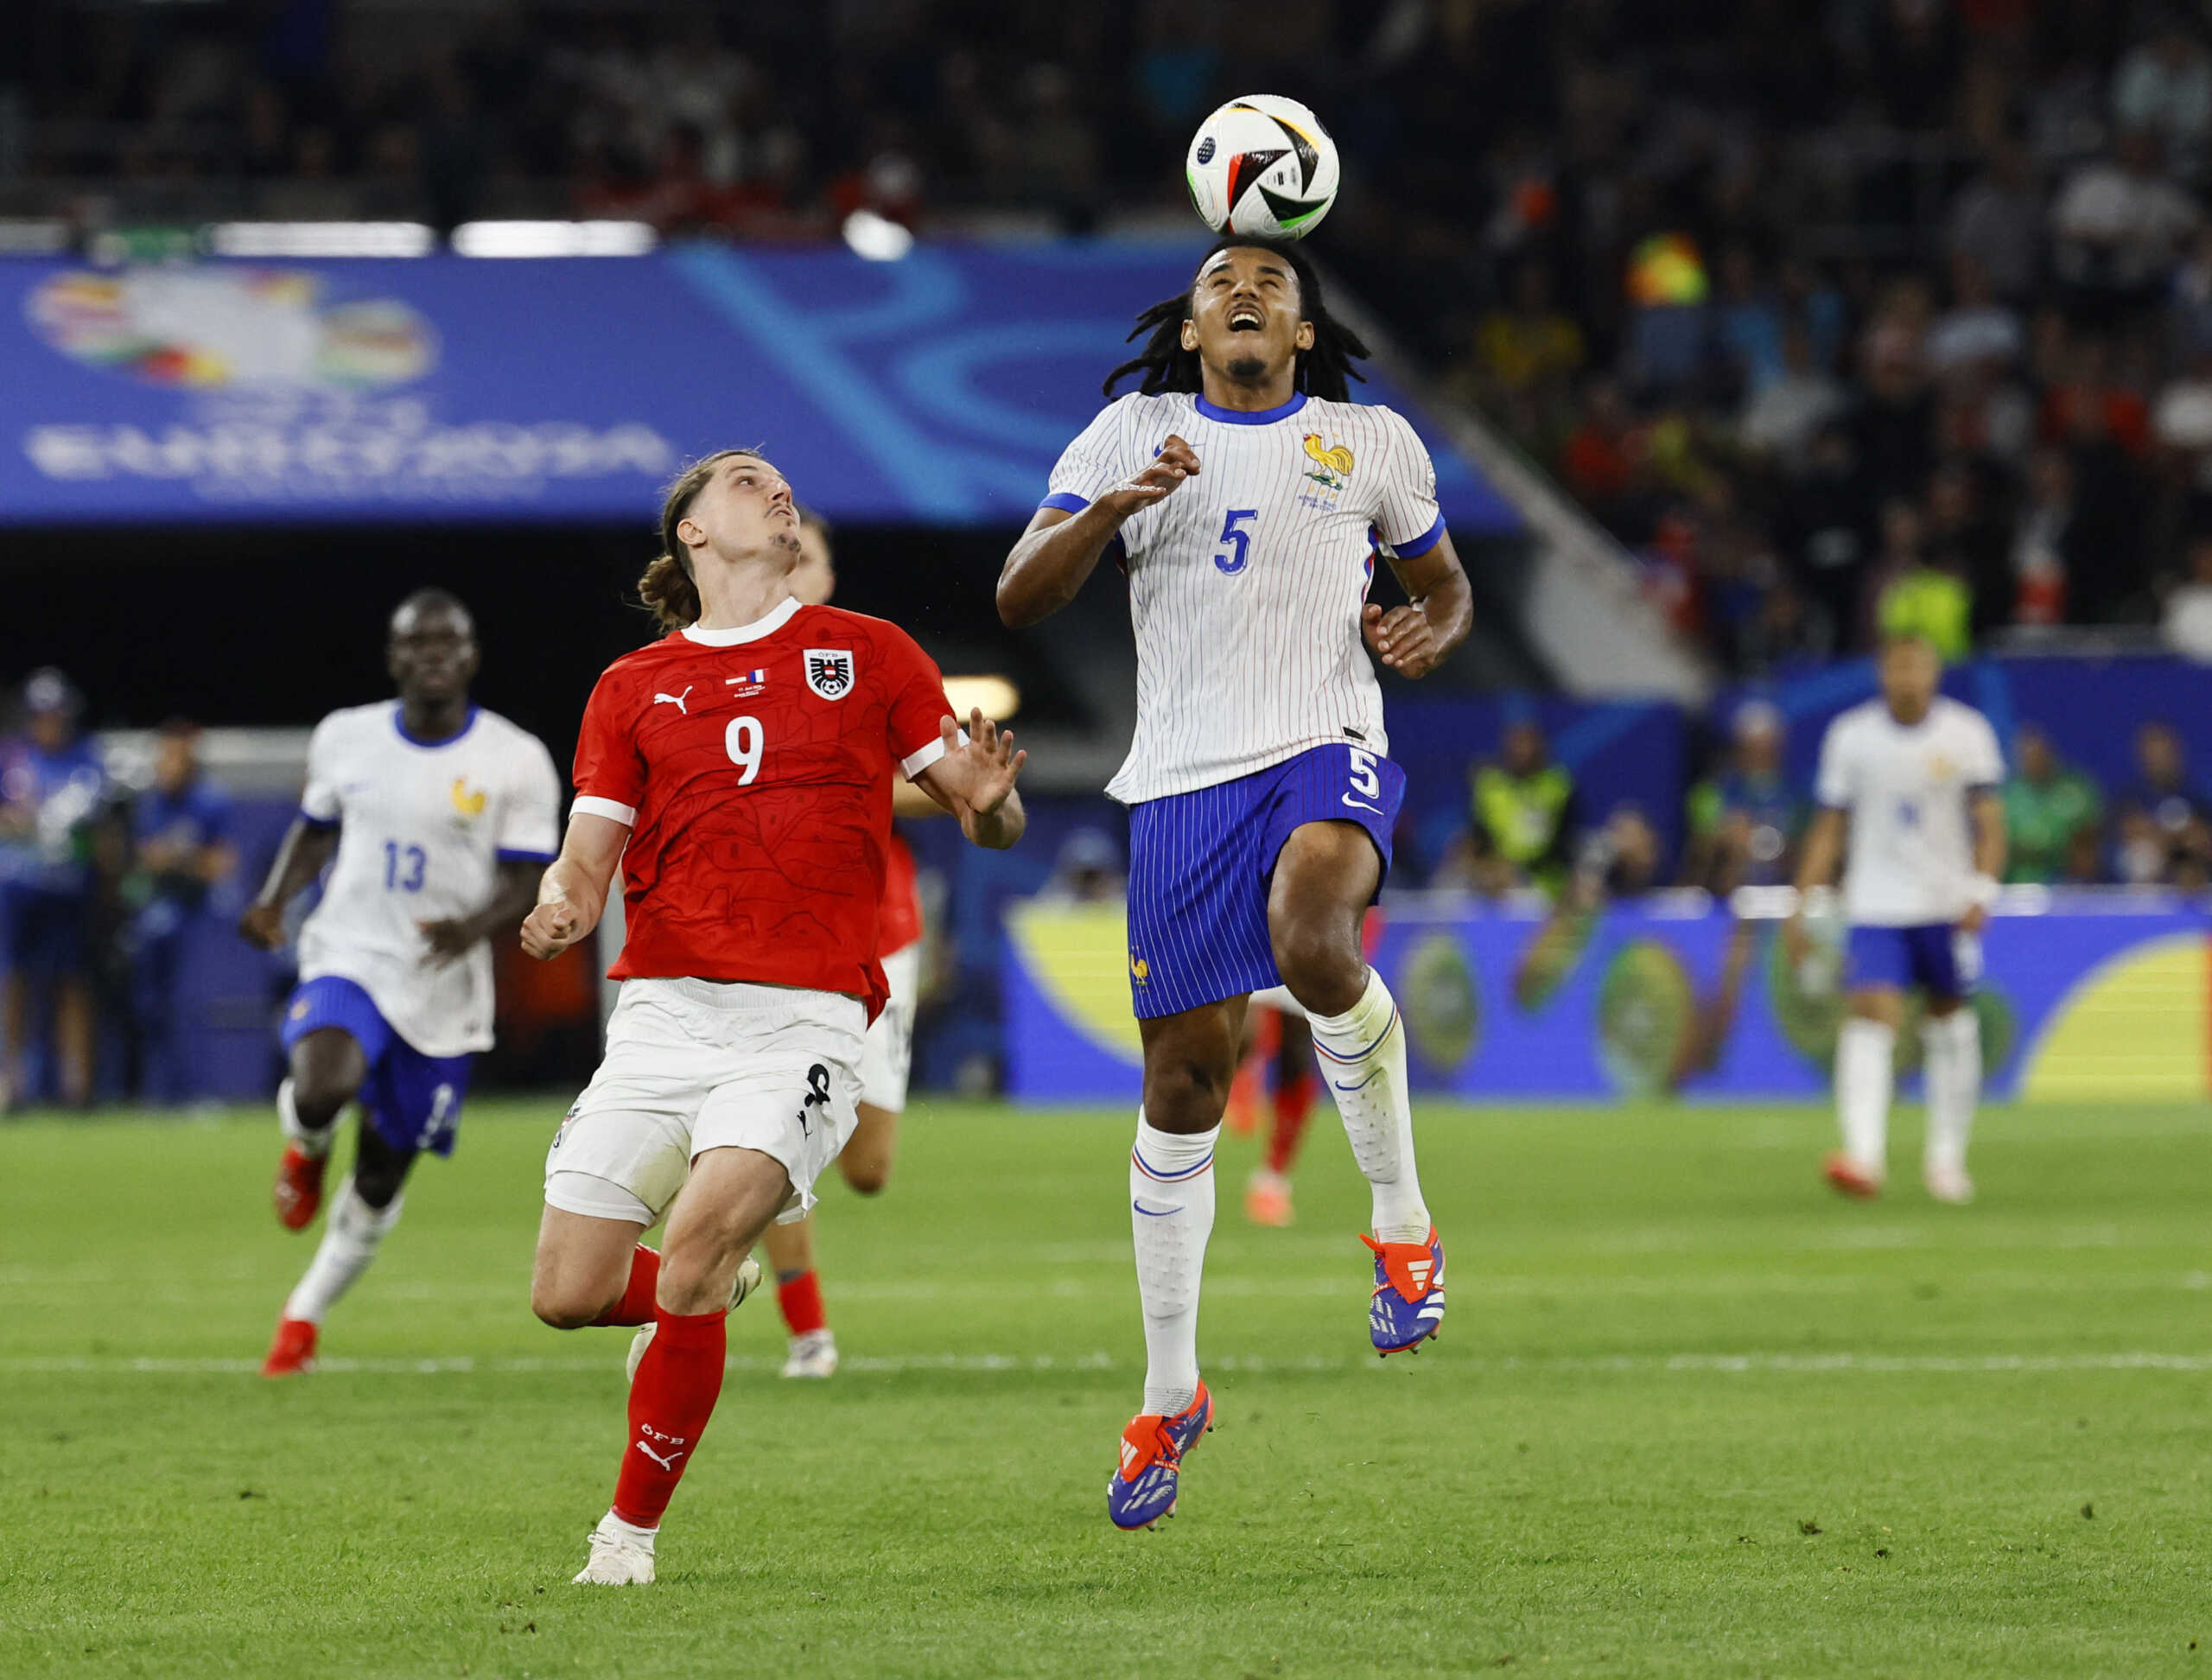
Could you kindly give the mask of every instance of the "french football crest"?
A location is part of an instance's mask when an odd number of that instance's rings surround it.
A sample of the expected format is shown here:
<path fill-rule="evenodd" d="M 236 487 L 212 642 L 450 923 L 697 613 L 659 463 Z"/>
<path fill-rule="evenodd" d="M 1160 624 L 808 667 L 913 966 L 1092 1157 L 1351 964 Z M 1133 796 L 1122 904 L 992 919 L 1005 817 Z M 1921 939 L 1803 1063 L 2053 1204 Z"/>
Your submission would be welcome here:
<path fill-rule="evenodd" d="M 850 650 L 809 649 L 803 650 L 804 679 L 809 689 L 819 697 L 831 701 L 840 700 L 851 691 L 855 682 L 855 660 Z"/>

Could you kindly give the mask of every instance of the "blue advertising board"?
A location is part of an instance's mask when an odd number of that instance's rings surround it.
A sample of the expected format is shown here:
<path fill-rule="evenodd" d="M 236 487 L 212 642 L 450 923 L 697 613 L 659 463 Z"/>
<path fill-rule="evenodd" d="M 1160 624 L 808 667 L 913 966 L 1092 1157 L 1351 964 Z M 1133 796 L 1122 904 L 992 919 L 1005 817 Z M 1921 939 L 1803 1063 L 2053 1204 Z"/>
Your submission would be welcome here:
<path fill-rule="evenodd" d="M 899 262 L 868 263 L 840 247 L 769 251 L 696 244 L 632 258 L 493 261 L 454 258 L 168 264 L 104 270 L 65 259 L 0 259 L 0 524 L 167 520 L 641 520 L 651 517 L 658 487 L 683 460 L 731 444 L 765 448 L 808 502 L 842 520 L 960 525 L 1021 522 L 1035 508 L 1057 454 L 1097 410 L 1102 375 L 1129 353 L 1124 339 L 1141 309 L 1187 284 L 1196 246 L 1181 241 L 920 246 Z M 1444 512 L 1464 537 L 1520 530 L 1518 516 L 1379 371 L 1358 395 L 1405 410 L 1433 449 Z"/>

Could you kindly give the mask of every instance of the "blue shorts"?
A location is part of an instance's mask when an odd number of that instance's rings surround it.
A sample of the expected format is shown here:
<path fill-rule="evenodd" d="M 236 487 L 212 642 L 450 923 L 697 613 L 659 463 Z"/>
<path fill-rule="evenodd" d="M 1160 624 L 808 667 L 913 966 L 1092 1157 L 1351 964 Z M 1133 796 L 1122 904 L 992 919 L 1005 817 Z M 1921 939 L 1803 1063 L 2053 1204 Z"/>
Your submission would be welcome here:
<path fill-rule="evenodd" d="M 91 966 L 91 898 L 85 893 L 53 891 L 18 882 L 0 890 L 0 967 L 42 982 L 88 976 Z"/>
<path fill-rule="evenodd" d="M 1853 926 L 1848 935 L 1847 972 L 1849 983 L 1857 986 L 1891 986 L 1904 990 L 1921 987 L 1936 998 L 1948 1000 L 1970 996 L 1980 973 L 1980 940 L 1947 923 L 1904 926 Z"/>
<path fill-rule="evenodd" d="M 1387 875 L 1394 829 L 1405 790 L 1404 770 L 1386 758 L 1350 745 L 1330 743 L 1235 780 L 1138 804 L 1131 809 L 1130 874 L 1128 886 L 1129 970 L 1135 1014 L 1141 1019 L 1159 1017 L 1281 985 L 1268 931 L 1267 902 L 1278 855 L 1296 827 L 1328 819 L 1357 823 L 1372 838 Z"/>
<path fill-rule="evenodd" d="M 474 1056 L 430 1057 L 414 1048 L 386 1022 L 367 992 L 353 980 L 325 975 L 297 986 L 286 1005 L 281 1036 L 288 1052 L 304 1035 L 328 1028 L 343 1030 L 357 1040 L 369 1071 L 360 1093 L 365 1119 L 388 1145 L 405 1154 L 424 1150 L 450 1155 Z"/>

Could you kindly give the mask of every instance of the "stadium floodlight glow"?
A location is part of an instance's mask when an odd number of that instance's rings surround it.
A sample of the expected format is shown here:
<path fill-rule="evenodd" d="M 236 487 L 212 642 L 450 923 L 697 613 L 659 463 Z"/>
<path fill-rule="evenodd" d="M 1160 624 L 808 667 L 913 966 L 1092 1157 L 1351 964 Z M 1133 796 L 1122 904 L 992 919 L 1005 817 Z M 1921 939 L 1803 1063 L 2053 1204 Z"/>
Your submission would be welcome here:
<path fill-rule="evenodd" d="M 880 262 L 897 261 L 909 255 L 915 243 L 914 234 L 903 225 L 864 207 L 853 211 L 842 225 L 842 239 L 855 254 L 867 260 Z"/>
<path fill-rule="evenodd" d="M 209 232 L 210 248 L 215 255 L 237 258 L 420 258 L 430 254 L 436 244 L 433 228 L 414 222 L 319 221 L 315 222 L 238 222 L 217 224 Z"/>
<path fill-rule="evenodd" d="M 1000 673 L 963 676 L 948 676 L 944 678 L 944 690 L 957 716 L 964 720 L 973 710 L 980 709 L 986 717 L 1002 723 L 1019 711 L 1022 699 L 1019 687 L 1012 679 Z"/>
<path fill-rule="evenodd" d="M 463 257 L 496 258 L 630 257 L 650 253 L 658 241 L 650 223 L 608 220 L 563 221 L 488 220 L 463 223 L 455 228 L 451 239 L 454 251 Z"/>

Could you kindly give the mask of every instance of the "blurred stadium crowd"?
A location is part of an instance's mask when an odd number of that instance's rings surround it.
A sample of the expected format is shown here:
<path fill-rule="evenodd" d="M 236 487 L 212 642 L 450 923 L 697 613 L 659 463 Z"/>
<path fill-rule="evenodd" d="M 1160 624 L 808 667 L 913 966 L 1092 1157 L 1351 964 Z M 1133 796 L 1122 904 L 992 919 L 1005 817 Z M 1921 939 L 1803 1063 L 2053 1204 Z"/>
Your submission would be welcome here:
<path fill-rule="evenodd" d="M 2212 59 L 2203 6 L 2105 0 L 1150 0 L 1112 9 L 1016 0 L 880 0 L 766 8 L 508 0 L 458 8 L 326 0 L 124 7 L 29 0 L 0 25 L 22 67 L 0 119 L 0 202 L 71 200 L 79 214 L 232 213 L 279 219 L 597 214 L 752 240 L 827 239 L 856 207 L 910 222 L 1014 220 L 1081 230 L 1176 207 L 1180 151 L 1192 122 L 1222 96 L 1266 86 L 1328 112 L 1346 154 L 1347 190 L 1320 246 L 1459 395 L 1483 405 L 1630 547 L 1678 625 L 1734 674 L 1771 674 L 1864 645 L 1884 617 L 1919 622 L 1948 649 L 2067 624 L 2161 625 L 2176 646 L 2212 655 L 2212 235 L 2198 201 L 2212 167 Z"/>

